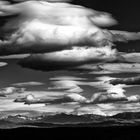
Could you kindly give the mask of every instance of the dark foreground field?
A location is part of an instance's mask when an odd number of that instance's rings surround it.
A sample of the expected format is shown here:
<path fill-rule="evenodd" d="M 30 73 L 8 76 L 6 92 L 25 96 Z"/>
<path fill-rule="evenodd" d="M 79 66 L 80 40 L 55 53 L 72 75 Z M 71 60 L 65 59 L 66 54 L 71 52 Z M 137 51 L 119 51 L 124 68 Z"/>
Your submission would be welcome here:
<path fill-rule="evenodd" d="M 39 128 L 18 128 L 14 129 L 0 130 L 0 133 L 1 139 L 6 139 L 4 138 L 13 139 L 32 139 L 36 138 L 40 140 L 44 140 L 61 139 L 59 140 L 63 139 L 67 140 L 68 139 L 72 139 L 70 140 L 76 139 L 78 140 L 82 138 L 83 139 L 88 140 L 86 139 L 96 140 L 100 139 L 104 140 L 108 139 L 106 140 L 129 140 L 140 139 L 140 126 L 135 126 L 127 127 L 121 126 L 123 127 L 114 127 L 90 128 L 86 127 L 82 128 L 65 128 L 67 127 L 59 128 L 47 128 L 43 129 Z"/>

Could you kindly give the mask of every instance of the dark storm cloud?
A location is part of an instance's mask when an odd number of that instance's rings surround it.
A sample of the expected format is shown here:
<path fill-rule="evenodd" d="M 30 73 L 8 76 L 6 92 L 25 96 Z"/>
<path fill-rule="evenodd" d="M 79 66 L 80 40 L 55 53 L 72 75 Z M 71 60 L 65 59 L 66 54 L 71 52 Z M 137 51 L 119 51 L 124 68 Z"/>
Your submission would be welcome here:
<path fill-rule="evenodd" d="M 34 54 L 24 59 L 20 60 L 18 64 L 24 67 L 39 70 L 46 71 L 59 70 L 66 69 L 70 69 L 74 67 L 90 63 L 94 63 L 96 64 L 102 62 L 107 62 L 120 61 L 124 61 L 123 57 L 114 49 L 109 48 L 111 47 L 105 46 L 107 47 L 95 48 L 88 48 L 84 47 L 82 48 L 78 48 L 76 47 L 70 50 L 65 50 L 51 53 L 39 54 Z"/>
<path fill-rule="evenodd" d="M 140 76 L 135 76 L 137 77 L 123 78 L 119 78 L 113 79 L 109 81 L 111 85 L 112 84 L 115 85 L 120 84 L 133 85 L 140 85 Z"/>
<path fill-rule="evenodd" d="M 29 1 L 23 2 L 16 4 L 11 4 L 6 1 L 0 1 L 1 6 L 0 7 L 0 15 L 2 19 L 7 17 L 7 21 L 1 28 L 1 33 L 4 39 L 0 40 L 0 55 L 4 55 L 26 53 L 40 53 L 56 51 L 65 49 L 70 48 L 75 45 L 81 47 L 85 45 L 93 47 L 99 47 L 107 45 L 111 46 L 113 41 L 119 41 L 136 40 L 140 38 L 140 33 L 132 33 L 120 31 L 115 31 L 103 30 L 99 27 L 106 26 L 110 26 L 116 24 L 116 20 L 112 18 L 111 14 L 103 12 L 96 11 L 82 6 L 74 5 L 66 3 L 53 2 L 53 3 L 45 1 Z M 15 17 L 9 19 L 8 16 L 12 16 L 17 15 L 19 16 Z"/>

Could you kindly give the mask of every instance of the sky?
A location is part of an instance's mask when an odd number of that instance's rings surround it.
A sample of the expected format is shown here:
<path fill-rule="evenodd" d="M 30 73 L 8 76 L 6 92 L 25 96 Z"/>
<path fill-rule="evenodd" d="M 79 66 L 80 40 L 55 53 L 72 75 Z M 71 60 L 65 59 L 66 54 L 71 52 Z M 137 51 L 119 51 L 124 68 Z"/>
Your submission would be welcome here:
<path fill-rule="evenodd" d="M 140 43 L 140 23 L 139 14 L 140 10 L 137 1 L 111 1 L 107 0 L 103 1 L 99 0 L 88 0 L 84 1 L 80 0 L 74 0 L 68 4 L 67 0 L 63 3 L 59 2 L 33 1 L 18 1 L 10 3 L 4 1 L 0 1 L 3 7 L 0 7 L 0 17 L 1 21 L 0 28 L 1 31 L 0 46 L 0 111 L 9 116 L 10 113 L 17 114 L 25 112 L 29 115 L 33 115 L 31 111 L 35 111 L 40 113 L 45 112 L 56 114 L 54 113 L 84 114 L 113 115 L 121 112 L 138 111 L 140 110 L 140 96 L 139 92 L 140 86 L 140 79 L 139 75 L 140 71 L 140 51 L 139 47 Z M 83 7 L 75 6 L 73 4 L 84 6 Z"/>

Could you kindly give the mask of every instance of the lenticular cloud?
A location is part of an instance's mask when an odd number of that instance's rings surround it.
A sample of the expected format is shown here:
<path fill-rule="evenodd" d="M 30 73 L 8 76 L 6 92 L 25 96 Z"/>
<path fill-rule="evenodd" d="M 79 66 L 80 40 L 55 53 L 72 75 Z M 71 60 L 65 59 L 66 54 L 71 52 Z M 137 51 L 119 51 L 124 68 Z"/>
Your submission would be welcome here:
<path fill-rule="evenodd" d="M 98 48 L 91 48 L 81 47 L 83 48 L 74 47 L 73 49 L 60 51 L 56 52 L 47 53 L 41 54 L 33 54 L 30 56 L 21 60 L 20 60 L 18 64 L 22 66 L 22 67 L 34 69 L 38 70 L 47 71 L 58 70 L 69 69 L 85 64 L 98 63 L 105 62 L 124 61 L 124 58 L 120 55 L 119 54 L 116 49 L 112 49 L 108 46 L 104 47 Z"/>

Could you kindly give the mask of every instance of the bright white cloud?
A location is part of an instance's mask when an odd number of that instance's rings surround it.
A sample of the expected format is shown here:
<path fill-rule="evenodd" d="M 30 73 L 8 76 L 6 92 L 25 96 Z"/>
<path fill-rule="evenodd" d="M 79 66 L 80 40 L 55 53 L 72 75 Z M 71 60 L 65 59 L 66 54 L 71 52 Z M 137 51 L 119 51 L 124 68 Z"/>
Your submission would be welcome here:
<path fill-rule="evenodd" d="M 5 1 L 1 1 L 0 16 L 5 17 L 9 15 L 19 15 L 18 17 L 8 20 L 6 24 L 2 27 L 3 31 L 3 36 L 5 36 L 6 40 L 0 42 L 0 55 L 18 54 L 27 53 L 41 53 L 61 50 L 69 48 L 76 45 L 81 47 L 87 45 L 87 46 L 98 47 L 108 45 L 112 46 L 112 42 L 117 41 L 122 41 L 139 39 L 140 37 L 139 33 L 132 33 L 120 31 L 112 31 L 104 30 L 100 29 L 100 26 L 110 26 L 116 24 L 116 20 L 112 18 L 111 14 L 97 11 L 81 6 L 58 2 L 36 1 L 29 1 L 23 2 L 16 4 L 11 4 Z M 8 36 L 6 35 L 8 31 Z"/>
<path fill-rule="evenodd" d="M 121 101 L 124 102 L 122 101 L 127 101 L 127 99 L 125 95 L 123 93 L 122 95 L 117 93 L 112 93 L 104 92 L 106 93 L 101 92 L 103 93 L 97 93 L 93 94 L 92 99 L 91 97 L 91 102 L 96 103 L 108 103 Z"/>
<path fill-rule="evenodd" d="M 116 21 L 112 18 L 110 14 L 97 11 L 80 6 L 70 4 L 66 3 L 53 3 L 42 1 L 29 1 L 16 4 L 11 4 L 4 1 L 3 3 L 1 0 L 0 15 L 3 16 L 19 14 L 20 16 L 11 20 L 6 23 L 3 28 L 4 34 L 8 31 L 14 30 L 8 38 L 10 39 L 4 41 L 0 41 L 0 50 L 4 48 L 5 52 L 3 50 L 3 55 L 6 54 L 22 53 L 45 52 L 54 51 L 64 49 L 68 46 L 79 45 L 93 45 L 98 44 L 102 44 L 102 40 L 106 38 L 104 33 L 95 24 L 108 25 L 113 25 Z"/>
<path fill-rule="evenodd" d="M 77 102 L 81 103 L 85 103 L 87 100 L 87 99 L 79 94 L 74 93 L 72 94 L 65 95 L 74 101 Z"/>
<path fill-rule="evenodd" d="M 28 82 L 17 83 L 11 84 L 14 86 L 37 86 L 44 85 L 44 83 L 32 81 Z"/>
<path fill-rule="evenodd" d="M 140 96 L 138 95 L 133 95 L 128 97 L 127 98 L 129 102 L 140 102 Z"/>
<path fill-rule="evenodd" d="M 0 62 L 0 67 L 2 67 L 8 65 L 8 63 L 4 62 Z"/>

